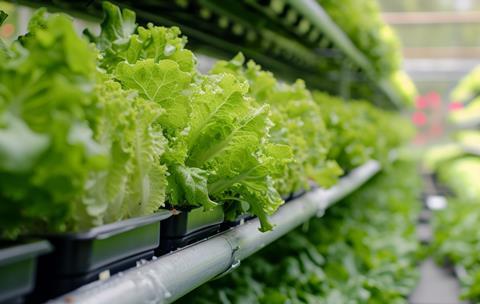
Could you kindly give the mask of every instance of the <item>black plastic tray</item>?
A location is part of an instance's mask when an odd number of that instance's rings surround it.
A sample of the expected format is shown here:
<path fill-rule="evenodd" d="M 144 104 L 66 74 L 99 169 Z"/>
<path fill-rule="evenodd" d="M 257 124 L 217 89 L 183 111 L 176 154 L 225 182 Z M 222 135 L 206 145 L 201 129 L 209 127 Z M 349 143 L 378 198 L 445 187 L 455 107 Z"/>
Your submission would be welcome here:
<path fill-rule="evenodd" d="M 48 273 L 48 275 L 71 276 L 85 274 L 126 258 L 156 249 L 159 245 L 160 239 L 161 221 L 167 219 L 172 215 L 172 211 L 163 211 L 152 215 L 135 218 L 101 226 L 84 232 L 72 233 L 66 233 L 44 236 L 54 245 L 54 250 L 51 254 L 41 257 L 39 261 L 40 265 L 39 273 L 39 277 Z"/>
<path fill-rule="evenodd" d="M 42 280 L 37 280 L 37 284 L 35 290 L 27 299 L 27 303 L 42 303 L 50 299 L 55 298 L 84 285 L 98 280 L 105 279 L 117 273 L 135 267 L 140 260 L 150 260 L 154 255 L 154 251 L 152 250 L 147 252 L 129 257 L 86 273 L 72 276 L 61 276 L 54 274 L 50 274 L 47 269 L 41 269 L 44 273 Z"/>
<path fill-rule="evenodd" d="M 309 190 L 308 190 L 303 189 L 299 190 L 290 194 L 285 200 L 286 204 L 287 203 L 301 197 L 302 196 L 306 194 Z"/>
<path fill-rule="evenodd" d="M 244 223 L 252 219 L 256 218 L 256 216 L 248 213 L 244 214 L 242 214 L 238 216 L 233 220 L 226 220 L 222 223 L 221 228 L 222 231 L 226 230 L 230 228 L 235 227 Z M 313 190 L 314 189 L 318 188 L 315 184 L 311 184 L 309 190 L 303 189 L 299 190 L 288 195 L 282 197 L 283 200 L 284 198 L 285 203 L 288 203 L 304 195 L 308 192 Z"/>
<path fill-rule="evenodd" d="M 248 213 L 244 214 L 242 214 L 238 216 L 233 220 L 226 220 L 222 223 L 221 228 L 222 231 L 230 228 L 235 227 L 244 223 L 252 219 L 256 218 L 256 216 Z"/>
<path fill-rule="evenodd" d="M 224 221 L 224 215 L 223 208 L 220 206 L 206 212 L 202 207 L 186 211 L 181 211 L 177 214 L 161 222 L 161 236 L 160 247 L 156 254 L 161 255 L 185 246 L 212 235 L 220 231 L 220 226 Z"/>
<path fill-rule="evenodd" d="M 311 181 L 308 182 L 308 187 L 303 189 L 299 189 L 289 194 L 288 196 L 282 197 L 284 199 L 285 203 L 288 203 L 298 198 L 299 198 L 309 192 L 319 188 L 319 187 L 315 182 Z"/>
<path fill-rule="evenodd" d="M 33 290 L 34 287 L 37 261 L 38 256 L 46 253 L 51 250 L 50 244 L 46 241 L 29 241 L 18 244 L 11 242 L 0 242 L 0 303 L 21 303 L 24 296 Z"/>

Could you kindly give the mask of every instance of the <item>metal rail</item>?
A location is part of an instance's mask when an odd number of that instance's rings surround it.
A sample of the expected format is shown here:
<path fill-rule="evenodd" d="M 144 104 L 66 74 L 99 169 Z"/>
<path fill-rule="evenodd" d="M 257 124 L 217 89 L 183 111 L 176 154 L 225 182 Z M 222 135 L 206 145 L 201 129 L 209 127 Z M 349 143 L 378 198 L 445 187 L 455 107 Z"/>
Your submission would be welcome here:
<path fill-rule="evenodd" d="M 400 98 L 392 86 L 391 82 L 386 79 L 376 79 L 371 63 L 363 53 L 359 51 L 357 47 L 352 42 L 348 36 L 344 33 L 330 17 L 316 0 L 287 0 L 288 3 L 307 18 L 310 22 L 327 35 L 330 40 L 332 40 L 336 47 L 343 51 L 355 64 L 366 72 L 366 73 L 379 88 L 389 99 L 393 106 L 398 109 L 401 108 L 401 103 Z"/>
<path fill-rule="evenodd" d="M 137 303 L 171 303 L 194 289 L 210 280 L 226 273 L 239 266 L 241 261 L 284 235 L 293 229 L 315 216 L 321 216 L 328 207 L 352 192 L 380 171 L 381 165 L 375 161 L 369 161 L 340 180 L 337 185 L 329 189 L 318 189 L 284 205 L 271 217 L 271 221 L 275 226 L 273 230 L 263 233 L 258 230 L 259 224 L 258 218 L 233 228 L 213 237 L 148 262 L 143 263 L 137 267 L 115 275 L 105 281 L 98 281 L 84 286 L 48 303 L 65 304 L 78 303 L 85 304 L 114 303 L 118 304 Z"/>

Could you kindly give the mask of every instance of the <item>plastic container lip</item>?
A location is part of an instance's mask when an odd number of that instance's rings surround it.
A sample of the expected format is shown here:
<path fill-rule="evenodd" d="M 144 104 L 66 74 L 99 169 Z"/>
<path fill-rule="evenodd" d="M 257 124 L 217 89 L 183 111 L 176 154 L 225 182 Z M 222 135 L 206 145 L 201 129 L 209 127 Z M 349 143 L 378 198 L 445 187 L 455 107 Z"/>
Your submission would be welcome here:
<path fill-rule="evenodd" d="M 31 240 L 24 243 L 19 243 L 17 244 L 13 242 L 9 247 L 0 248 L 0 266 L 34 257 L 51 251 L 52 247 L 50 243 L 44 240 Z"/>
<path fill-rule="evenodd" d="M 205 212 L 202 207 L 194 209 L 190 211 L 189 216 L 187 223 L 187 233 L 198 231 L 206 228 L 210 226 L 222 223 L 224 220 L 224 215 L 223 208 L 217 206 L 215 209 L 208 212 Z"/>
<path fill-rule="evenodd" d="M 224 212 L 222 206 L 216 206 L 213 210 L 205 211 L 203 207 L 198 207 L 185 211 L 187 210 L 180 211 L 176 210 L 175 216 L 161 223 L 162 238 L 179 238 L 195 232 L 212 226 L 219 225 L 224 222 Z"/>
<path fill-rule="evenodd" d="M 174 214 L 172 210 L 162 210 L 162 211 L 146 216 L 137 217 L 116 222 L 96 227 L 85 231 L 75 232 L 70 232 L 49 234 L 41 235 L 44 237 L 53 239 L 57 238 L 68 239 L 82 240 L 91 239 L 100 239 L 107 238 L 114 235 L 133 229 L 140 226 L 146 225 L 169 218 Z"/>

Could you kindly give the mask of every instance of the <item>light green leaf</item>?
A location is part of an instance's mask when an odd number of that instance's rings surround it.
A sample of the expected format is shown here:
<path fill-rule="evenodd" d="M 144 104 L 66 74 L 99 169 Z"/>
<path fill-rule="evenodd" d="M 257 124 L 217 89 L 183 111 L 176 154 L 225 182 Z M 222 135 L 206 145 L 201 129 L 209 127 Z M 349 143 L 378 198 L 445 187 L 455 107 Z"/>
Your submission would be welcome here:
<path fill-rule="evenodd" d="M 49 145 L 50 139 L 46 134 L 36 133 L 31 130 L 21 119 L 15 117 L 9 113 L 5 113 L 3 117 L 0 121 L 0 167 L 2 171 L 11 172 L 25 172 L 32 169 L 42 154 L 45 152 Z"/>
<path fill-rule="evenodd" d="M 168 179 L 170 187 L 169 202 L 175 205 L 184 205 L 187 201 L 189 206 L 202 206 L 207 209 L 210 209 L 218 205 L 208 197 L 207 178 L 207 172 L 201 169 L 192 167 L 187 167 L 178 165 L 176 166 L 170 166 Z"/>

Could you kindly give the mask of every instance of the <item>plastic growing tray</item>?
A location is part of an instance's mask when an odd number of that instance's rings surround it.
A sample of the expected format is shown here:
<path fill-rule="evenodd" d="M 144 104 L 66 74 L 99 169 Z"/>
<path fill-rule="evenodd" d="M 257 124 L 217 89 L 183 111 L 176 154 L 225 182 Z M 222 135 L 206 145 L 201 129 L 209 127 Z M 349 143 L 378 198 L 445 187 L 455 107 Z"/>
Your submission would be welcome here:
<path fill-rule="evenodd" d="M 318 189 L 318 185 L 314 182 L 313 181 L 309 181 L 307 186 L 308 187 L 299 189 L 289 194 L 288 196 L 284 197 L 283 198 L 286 204 L 304 195 L 308 192 Z"/>
<path fill-rule="evenodd" d="M 238 216 L 233 220 L 225 220 L 223 224 L 222 222 L 221 229 L 222 231 L 230 228 L 235 227 L 244 223 L 250 220 L 255 218 L 257 216 L 247 213 L 246 214 L 242 214 Z"/>
<path fill-rule="evenodd" d="M 257 216 L 247 213 L 246 214 L 242 214 L 238 216 L 233 220 L 226 220 L 222 223 L 221 228 L 222 231 L 242 224 L 256 217 Z M 284 199 L 285 203 L 288 203 L 302 196 L 311 190 L 308 190 L 302 189 L 282 197 Z M 311 184 L 310 189 L 314 189 L 317 187 L 313 184 Z"/>
<path fill-rule="evenodd" d="M 285 200 L 286 204 L 287 203 L 301 197 L 302 196 L 307 193 L 307 190 L 303 189 L 302 189 L 300 190 L 299 190 L 290 194 Z"/>
<path fill-rule="evenodd" d="M 0 242 L 0 303 L 21 303 L 24 296 L 33 290 L 35 281 L 37 261 L 38 256 L 46 253 L 51 250 L 50 244 L 46 241 L 30 241 L 25 243 Z"/>
<path fill-rule="evenodd" d="M 55 234 L 45 236 L 55 248 L 53 252 L 40 258 L 37 278 L 38 282 L 60 282 L 57 287 L 50 283 L 37 286 L 34 293 L 36 298 L 44 300 L 43 296 L 56 296 L 59 291 L 66 292 L 67 288 L 56 288 L 60 286 L 72 286 L 77 285 L 69 281 L 82 281 L 82 277 L 96 277 L 101 272 L 110 270 L 121 271 L 134 266 L 136 260 L 153 256 L 153 251 L 160 245 L 161 222 L 173 214 L 169 211 L 163 211 L 152 215 L 130 219 L 94 228 L 84 232 Z"/>
<path fill-rule="evenodd" d="M 186 211 L 182 211 L 166 220 L 161 223 L 161 229 L 162 231 L 160 249 L 156 253 L 161 255 L 185 246 L 212 235 L 220 231 L 220 226 L 224 220 L 224 213 L 222 207 L 220 206 L 206 212 L 202 207 Z"/>
<path fill-rule="evenodd" d="M 154 255 L 154 251 L 152 250 L 147 252 L 135 255 L 102 267 L 86 273 L 71 276 L 51 275 L 46 273 L 42 276 L 42 280 L 38 279 L 35 291 L 28 298 L 28 303 L 42 303 L 48 300 L 59 296 L 89 283 L 99 280 L 104 280 L 117 273 L 135 267 L 143 260 L 150 260 Z"/>
<path fill-rule="evenodd" d="M 40 260 L 41 266 L 56 266 L 49 270 L 50 273 L 56 273 L 64 275 L 73 275 L 86 273 L 131 256 L 155 249 L 159 245 L 160 235 L 160 222 L 168 218 L 173 214 L 169 211 L 156 213 L 152 215 L 130 219 L 94 228 L 84 232 L 49 235 L 46 238 L 51 242 L 54 247 L 54 252 L 41 258 Z"/>

